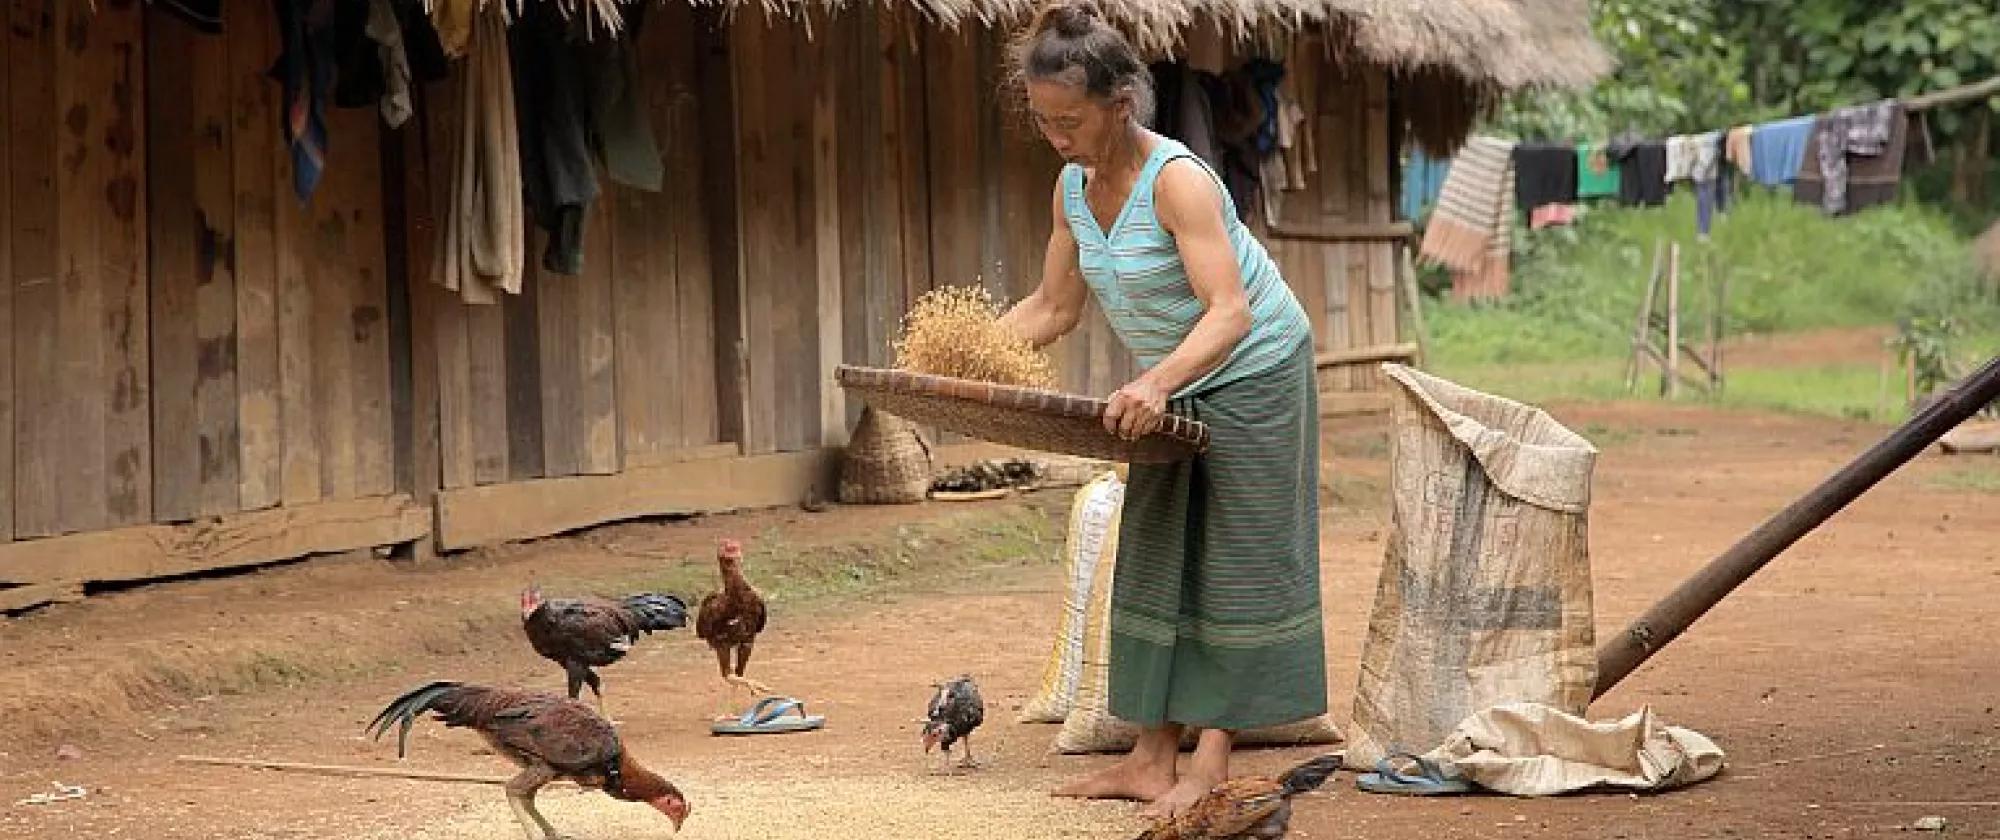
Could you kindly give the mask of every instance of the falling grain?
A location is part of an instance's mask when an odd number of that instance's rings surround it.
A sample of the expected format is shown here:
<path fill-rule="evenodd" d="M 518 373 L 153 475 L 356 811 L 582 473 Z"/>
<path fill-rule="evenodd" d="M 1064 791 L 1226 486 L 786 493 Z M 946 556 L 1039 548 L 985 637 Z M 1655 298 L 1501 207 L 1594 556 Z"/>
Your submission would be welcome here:
<path fill-rule="evenodd" d="M 1053 388 L 1055 383 L 1051 359 L 998 322 L 1002 310 L 981 285 L 941 287 L 924 294 L 903 318 L 902 335 L 892 343 L 895 367 L 915 372 L 1024 387 Z"/>

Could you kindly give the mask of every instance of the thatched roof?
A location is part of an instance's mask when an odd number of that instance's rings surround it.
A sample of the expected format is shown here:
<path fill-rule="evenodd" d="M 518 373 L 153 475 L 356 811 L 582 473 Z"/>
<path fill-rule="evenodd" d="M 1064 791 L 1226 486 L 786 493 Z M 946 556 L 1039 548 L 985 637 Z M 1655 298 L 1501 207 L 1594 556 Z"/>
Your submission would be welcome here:
<path fill-rule="evenodd" d="M 1209 20 L 1236 37 L 1324 29 L 1339 36 L 1335 47 L 1371 63 L 1405 73 L 1454 75 L 1467 86 L 1498 92 L 1548 86 L 1577 87 L 1588 85 L 1609 71 L 1612 59 L 1590 32 L 1587 0 L 1098 0 L 1100 7 L 1148 52 L 1173 51 L 1197 20 Z M 835 9 L 872 1 L 909 6 L 942 26 L 1018 24 L 1032 16 L 1039 0 L 691 0 L 700 5 L 724 4 L 738 10 L 760 7 L 770 14 L 793 15 L 807 8 Z"/>

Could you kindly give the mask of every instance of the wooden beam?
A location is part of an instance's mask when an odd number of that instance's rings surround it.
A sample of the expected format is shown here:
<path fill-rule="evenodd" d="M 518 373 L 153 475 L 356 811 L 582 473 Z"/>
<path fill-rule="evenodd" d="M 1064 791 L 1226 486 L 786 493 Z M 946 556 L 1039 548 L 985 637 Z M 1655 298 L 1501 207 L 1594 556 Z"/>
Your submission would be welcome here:
<path fill-rule="evenodd" d="M 71 603 L 82 599 L 84 595 L 82 584 L 73 582 L 37 584 L 4 589 L 0 589 L 0 613 L 13 612 L 51 604 Z"/>
<path fill-rule="evenodd" d="M 1979 82 L 1967 84 L 1902 100 L 1905 111 L 1920 111 L 1932 108 L 1985 98 L 2000 93 L 2000 75 Z"/>
<path fill-rule="evenodd" d="M 139 580 L 279 561 L 316 553 L 328 553 L 401 543 L 423 538 L 430 530 L 430 512 L 403 494 L 284 507 L 169 525 L 145 525 L 0 544 L 0 581 L 31 584 Z"/>
<path fill-rule="evenodd" d="M 816 449 L 810 451 L 694 461 L 657 467 L 635 468 L 616 475 L 550 478 L 445 490 L 438 497 L 438 543 L 448 551 L 507 541 L 539 538 L 609 522 L 648 516 L 713 512 L 794 504 L 801 500 L 811 486 L 823 485 L 836 465 L 832 450 Z"/>
<path fill-rule="evenodd" d="M 1373 242 L 1394 242 L 1406 240 L 1413 234 L 1414 226 L 1408 221 L 1351 223 L 1333 223 L 1311 227 L 1286 223 L 1274 218 L 1267 223 L 1268 234 L 1275 239 L 1339 244 Z"/>
<path fill-rule="evenodd" d="M 1394 344 L 1342 349 L 1315 354 L 1315 367 L 1322 369 L 1341 366 L 1387 362 L 1407 362 L 1414 359 L 1418 353 L 1419 347 L 1414 341 Z"/>
<path fill-rule="evenodd" d="M 832 369 L 843 360 L 845 344 L 841 252 L 841 202 L 846 198 L 839 194 L 839 152 L 835 120 L 838 74 L 832 71 L 831 59 L 842 46 L 829 37 L 819 40 L 819 63 L 822 68 L 813 101 L 812 114 L 817 300 L 815 324 L 818 341 L 818 365 L 813 372 L 820 399 L 818 433 L 814 436 L 821 446 L 838 446 L 847 443 L 847 413 L 845 390 L 831 381 Z"/>
<path fill-rule="evenodd" d="M 646 467 L 629 467 L 620 475 L 566 477 L 444 490 L 438 498 L 438 543 L 449 551 L 514 540 L 534 539 L 614 521 L 649 516 L 719 512 L 789 505 L 802 501 L 811 486 L 829 481 L 837 468 L 838 449 L 720 458 L 703 458 L 710 448 L 699 447 L 688 450 L 689 460 Z M 979 441 L 937 448 L 934 463 L 941 468 L 992 458 L 1037 456 L 1019 449 Z"/>

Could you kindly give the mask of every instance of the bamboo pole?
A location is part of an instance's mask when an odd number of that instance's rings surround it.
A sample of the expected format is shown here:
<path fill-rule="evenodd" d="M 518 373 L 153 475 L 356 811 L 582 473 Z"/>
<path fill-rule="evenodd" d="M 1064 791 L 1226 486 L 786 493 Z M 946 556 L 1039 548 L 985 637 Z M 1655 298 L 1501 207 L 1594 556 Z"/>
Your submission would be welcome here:
<path fill-rule="evenodd" d="M 1651 267 L 1648 273 L 1643 298 L 1632 339 L 1633 346 L 1626 377 L 1626 392 L 1630 393 L 1636 390 L 1643 349 L 1650 344 L 1650 322 L 1660 277 L 1663 242 L 1656 240 Z"/>
<path fill-rule="evenodd" d="M 1680 342 L 1679 331 L 1680 251 L 1678 243 L 1671 243 L 1669 247 L 1667 277 L 1667 363 L 1663 378 L 1663 392 L 1669 400 L 1678 398 L 1680 387 Z"/>
<path fill-rule="evenodd" d="M 2000 75 L 1979 82 L 1966 84 L 1947 89 L 1913 97 L 1903 100 L 1903 108 L 1908 111 L 1919 111 L 1931 108 L 1984 98 L 1991 95 L 2000 94 Z"/>
<path fill-rule="evenodd" d="M 226 758 L 194 755 L 177 756 L 176 761 L 182 763 L 310 773 L 318 775 L 401 778 L 414 780 L 504 785 L 511 779 L 506 777 L 379 767 L 349 766 L 309 763 Z"/>
<path fill-rule="evenodd" d="M 1939 440 L 1945 434 L 2000 397 L 2000 356 L 1996 356 L 1907 422 L 1802 497 L 1778 512 L 1667 595 L 1599 649 L 1597 682 L 1592 699 L 1605 694 L 1780 553 L 1848 505 L 1874 485 Z"/>

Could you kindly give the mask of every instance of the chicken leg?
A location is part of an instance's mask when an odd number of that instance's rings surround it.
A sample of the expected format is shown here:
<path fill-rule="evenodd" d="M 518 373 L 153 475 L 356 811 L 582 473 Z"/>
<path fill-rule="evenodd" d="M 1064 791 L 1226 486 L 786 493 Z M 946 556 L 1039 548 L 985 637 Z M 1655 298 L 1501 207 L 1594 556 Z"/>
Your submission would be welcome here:
<path fill-rule="evenodd" d="M 769 687 L 758 681 L 746 677 L 742 674 L 746 669 L 754 644 L 749 642 L 734 646 L 735 660 L 732 671 L 731 649 L 727 647 L 716 647 L 716 653 L 722 678 L 729 683 L 757 695 L 768 695 L 772 692 Z"/>
<path fill-rule="evenodd" d="M 973 757 L 970 747 L 970 734 L 967 734 L 961 739 L 964 743 L 965 756 L 959 763 L 959 767 L 967 769 L 975 769 L 981 766 L 979 762 Z"/>
<path fill-rule="evenodd" d="M 509 805 L 527 840 L 565 840 L 540 813 L 533 802 L 540 788 L 555 778 L 555 774 L 546 767 L 530 767 L 524 769 L 506 784 L 505 789 Z"/>
<path fill-rule="evenodd" d="M 579 699 L 581 688 L 587 685 L 592 692 L 600 715 L 613 724 L 618 723 L 609 714 L 601 688 L 601 678 L 588 666 L 576 664 L 565 664 L 567 674 L 569 695 L 571 699 Z"/>

